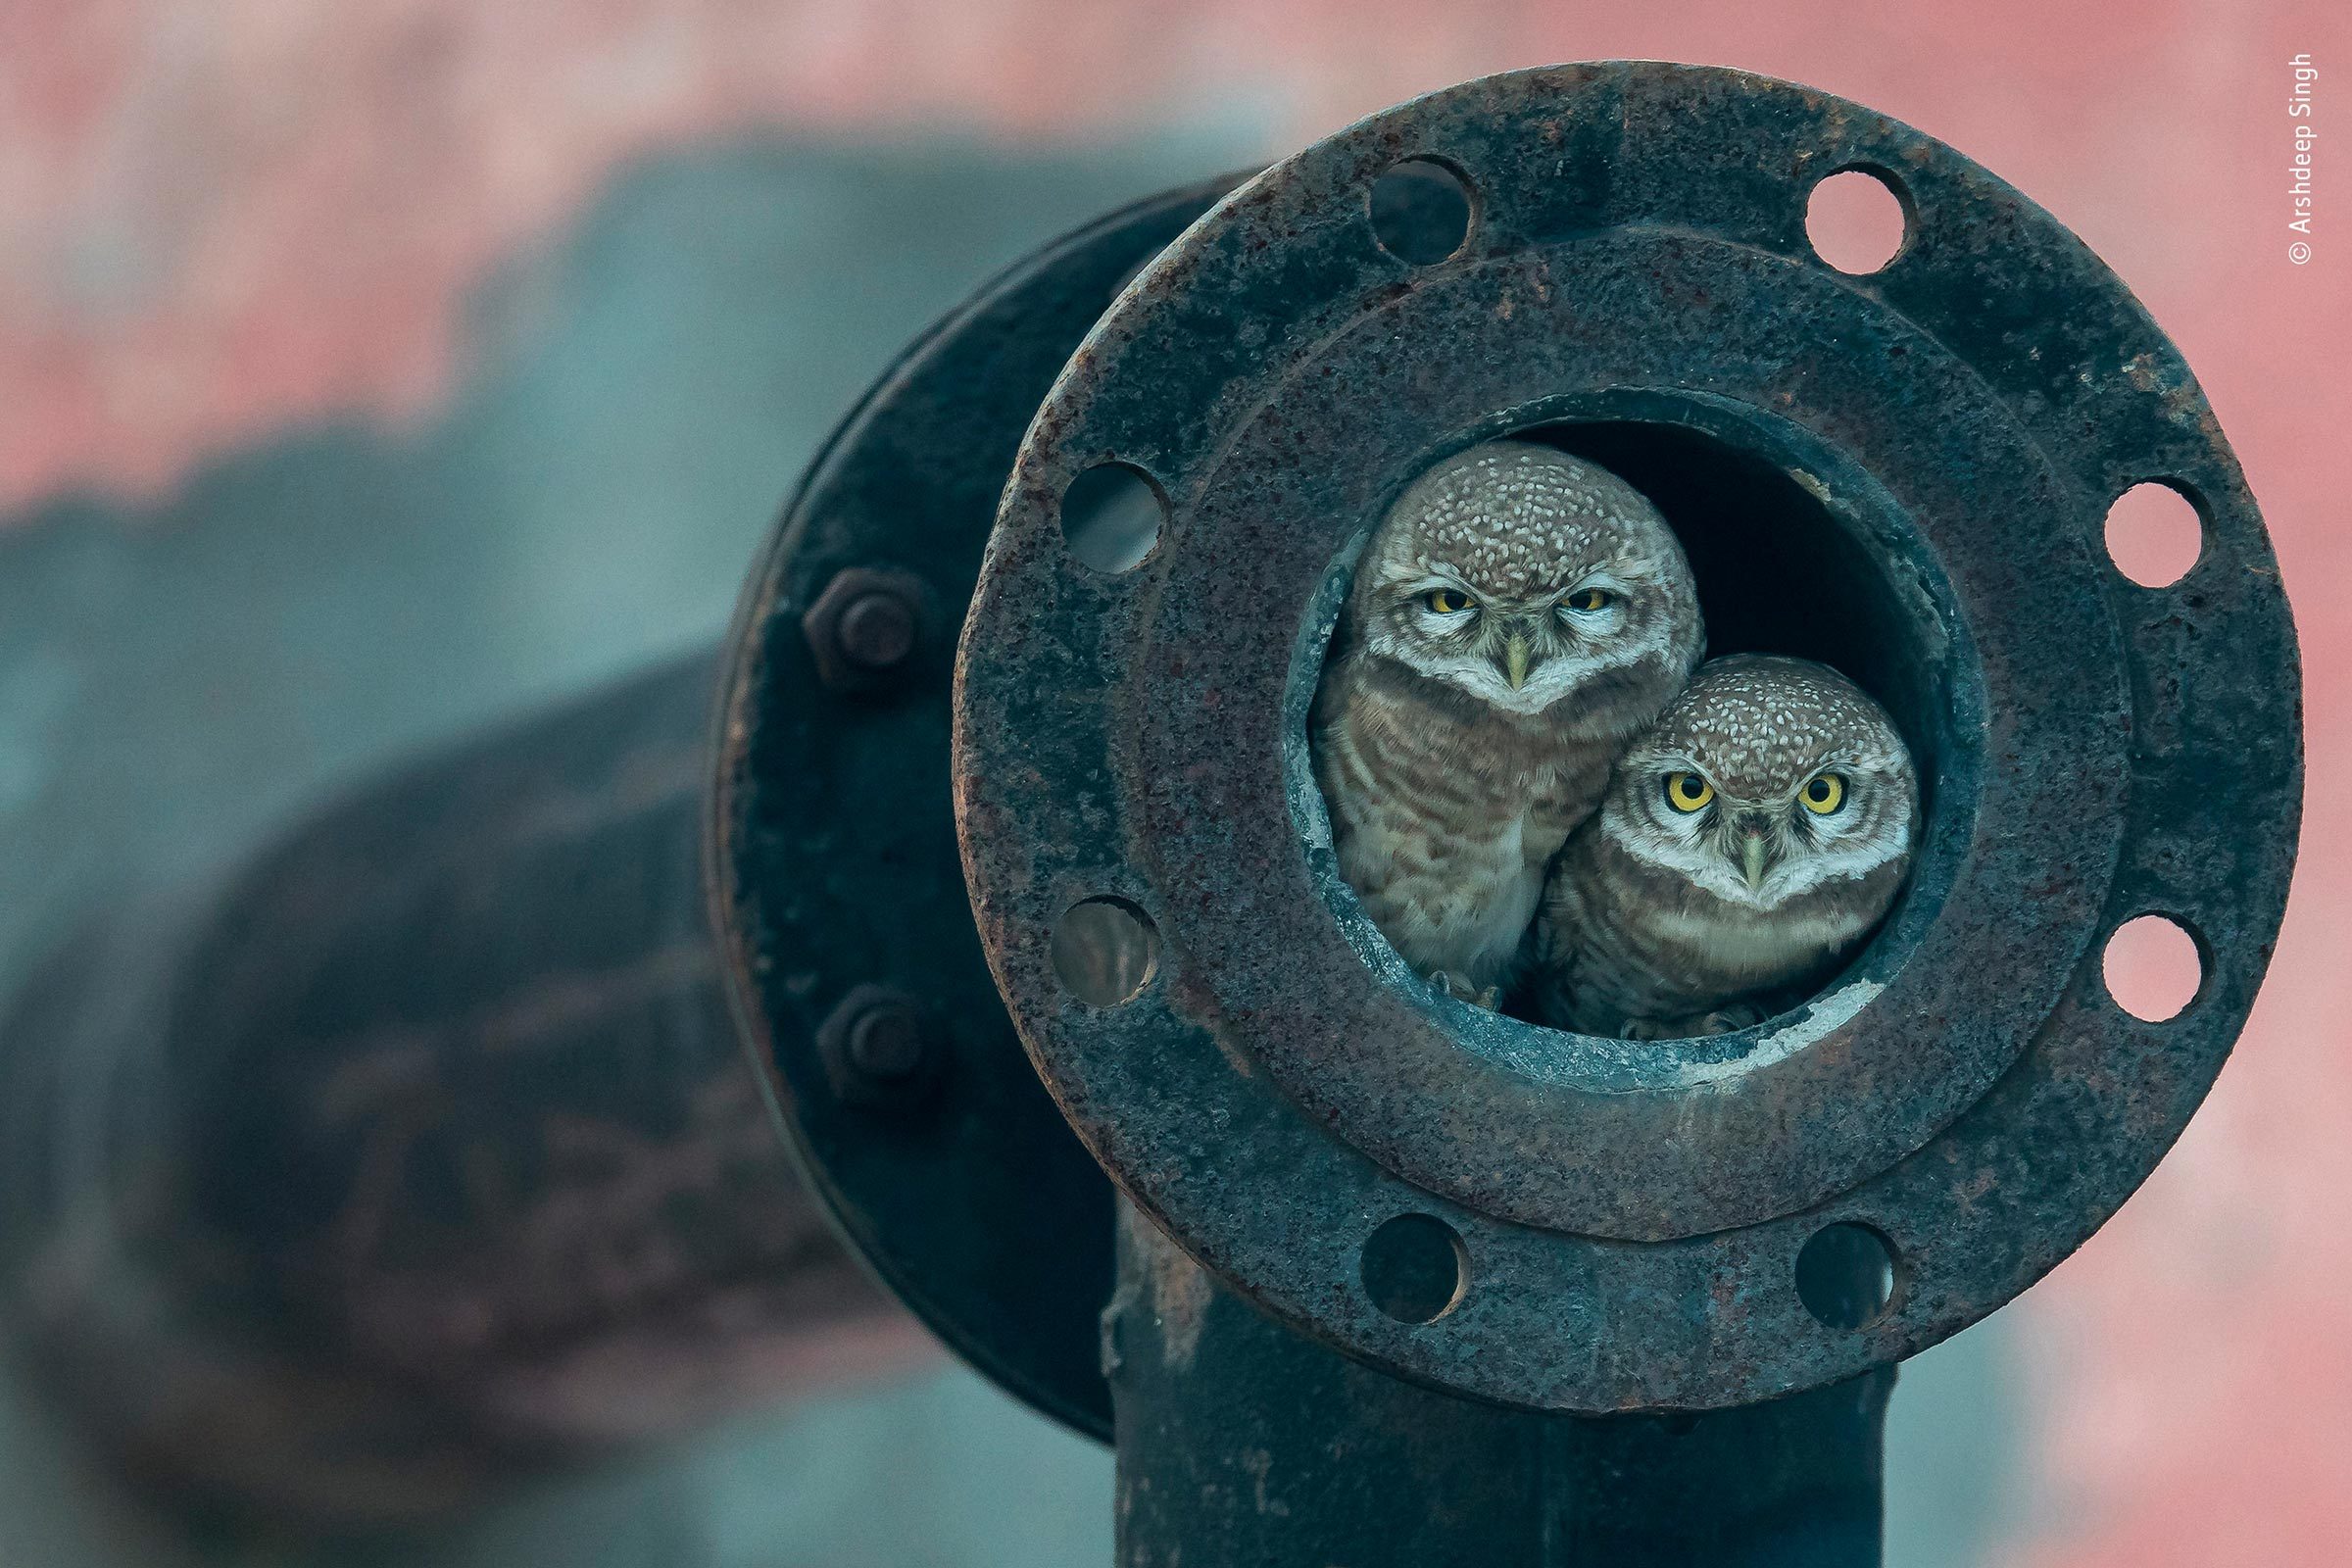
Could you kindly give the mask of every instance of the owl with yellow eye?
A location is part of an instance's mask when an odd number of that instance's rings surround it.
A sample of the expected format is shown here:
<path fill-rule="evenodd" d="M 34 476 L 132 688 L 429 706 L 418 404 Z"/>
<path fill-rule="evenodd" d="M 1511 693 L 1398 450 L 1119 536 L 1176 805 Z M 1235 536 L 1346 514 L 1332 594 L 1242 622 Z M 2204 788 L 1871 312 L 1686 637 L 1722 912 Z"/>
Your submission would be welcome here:
<path fill-rule="evenodd" d="M 1909 871 L 1918 831 L 1919 788 L 1911 754 L 1883 710 L 1847 678 L 1820 664 L 1781 657 L 1738 656 L 1708 662 L 1653 727 L 1621 757 L 1599 811 L 1570 839 L 1548 880 L 1535 941 L 1535 1007 L 1542 1021 L 1585 1034 L 1675 1039 L 1746 1027 L 1815 990 L 1886 914 Z"/>
<path fill-rule="evenodd" d="M 1494 440 L 1437 463 L 1405 488 L 1365 544 L 1317 694 L 1309 731 L 1315 776 L 1328 809 L 1339 869 L 1383 936 L 1413 968 L 1459 996 L 1491 1004 L 1518 957 L 1550 861 L 1571 830 L 1595 808 L 1614 758 L 1685 685 L 1704 641 L 1688 561 L 1663 517 L 1641 493 L 1599 466 L 1535 443 Z"/>

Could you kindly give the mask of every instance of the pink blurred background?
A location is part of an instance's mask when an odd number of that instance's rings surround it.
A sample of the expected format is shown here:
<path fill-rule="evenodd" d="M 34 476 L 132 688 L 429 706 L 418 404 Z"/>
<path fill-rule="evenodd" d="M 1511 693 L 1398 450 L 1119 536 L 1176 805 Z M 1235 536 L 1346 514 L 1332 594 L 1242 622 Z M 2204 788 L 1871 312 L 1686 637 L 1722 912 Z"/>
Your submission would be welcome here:
<path fill-rule="evenodd" d="M 433 416 L 466 366 L 465 299 L 496 266 L 558 229 L 629 163 L 683 145 L 777 126 L 865 141 L 949 136 L 1050 148 L 1233 126 L 1270 157 L 1396 99 L 1486 72 L 1560 59 L 1641 56 L 1731 65 L 1806 81 L 1885 111 L 1957 146 L 2049 207 L 2112 265 L 2181 345 L 2264 504 L 2301 622 L 2309 708 L 2309 823 L 2287 927 L 2253 1025 L 2208 1104 L 2165 1166 L 2111 1226 L 2016 1307 L 2027 1477 L 2014 1560 L 2046 1567 L 2352 1561 L 2352 1137 L 2349 799 L 2352 760 L 2344 445 L 2352 420 L 2352 158 L 2350 24 L 2335 2 L 1997 5 L 1421 3 L 1376 0 L 1119 0 L 1065 8 L 1029 0 L 781 4 L 766 0 L 351 0 L 309 8 L 255 0 L 19 0 L 0 15 L 0 516 L 67 491 L 168 494 L 208 459 L 285 428 L 355 416 L 400 431 Z M 2290 59 L 2316 62 L 2320 211 L 2307 265 L 2287 259 Z"/>

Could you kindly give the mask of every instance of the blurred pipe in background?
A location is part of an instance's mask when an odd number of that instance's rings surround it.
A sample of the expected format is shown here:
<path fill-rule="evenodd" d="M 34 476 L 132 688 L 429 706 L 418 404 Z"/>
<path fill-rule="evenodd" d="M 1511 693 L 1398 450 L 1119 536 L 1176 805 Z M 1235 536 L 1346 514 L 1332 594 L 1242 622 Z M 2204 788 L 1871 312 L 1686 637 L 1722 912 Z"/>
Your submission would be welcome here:
<path fill-rule="evenodd" d="M 0 1168 L 7 1327 L 34 1381 L 142 1484 L 173 1503 L 238 1521 L 335 1532 L 437 1521 L 554 1466 L 881 1371 L 923 1354 L 929 1341 L 847 1254 L 786 1159 L 728 1013 L 698 882 L 714 661 L 707 654 L 436 758 L 333 806 L 225 880 L 119 914 L 45 965 L 0 1019 Z"/>

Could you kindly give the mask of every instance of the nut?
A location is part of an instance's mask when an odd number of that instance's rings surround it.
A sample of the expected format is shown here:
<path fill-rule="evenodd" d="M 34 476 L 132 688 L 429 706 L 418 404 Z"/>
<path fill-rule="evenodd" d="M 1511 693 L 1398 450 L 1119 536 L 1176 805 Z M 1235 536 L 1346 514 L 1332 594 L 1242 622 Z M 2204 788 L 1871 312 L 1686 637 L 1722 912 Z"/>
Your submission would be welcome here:
<path fill-rule="evenodd" d="M 860 984 L 844 997 L 819 1029 L 817 1044 L 835 1091 L 846 1101 L 874 1109 L 917 1103 L 928 1091 L 937 1066 L 938 1052 L 930 1020 L 918 1002 L 892 988 Z"/>
<path fill-rule="evenodd" d="M 904 670 L 920 645 L 929 602 L 928 588 L 919 577 L 898 570 L 858 566 L 839 570 L 802 617 L 803 629 L 823 683 L 830 689 L 847 692 L 878 690 L 891 684 Z"/>
<path fill-rule="evenodd" d="M 913 650 L 917 622 L 912 607 L 898 593 L 877 588 L 850 601 L 842 611 L 834 629 L 842 651 L 850 662 L 867 669 L 879 671 L 897 667 Z"/>

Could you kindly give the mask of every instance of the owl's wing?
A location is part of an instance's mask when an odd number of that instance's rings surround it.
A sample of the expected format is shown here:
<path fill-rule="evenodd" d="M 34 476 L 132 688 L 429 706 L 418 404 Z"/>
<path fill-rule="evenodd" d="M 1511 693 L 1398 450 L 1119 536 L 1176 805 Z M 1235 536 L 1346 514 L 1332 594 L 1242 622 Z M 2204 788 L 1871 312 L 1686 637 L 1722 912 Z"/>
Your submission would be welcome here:
<path fill-rule="evenodd" d="M 1577 936 L 1582 927 L 1581 898 L 1565 848 L 1550 866 L 1536 917 L 1523 941 L 1518 967 L 1523 978 L 1521 992 L 1523 1009 L 1538 1022 L 1556 1028 L 1572 1029 L 1577 965 L 1580 954 Z"/>

